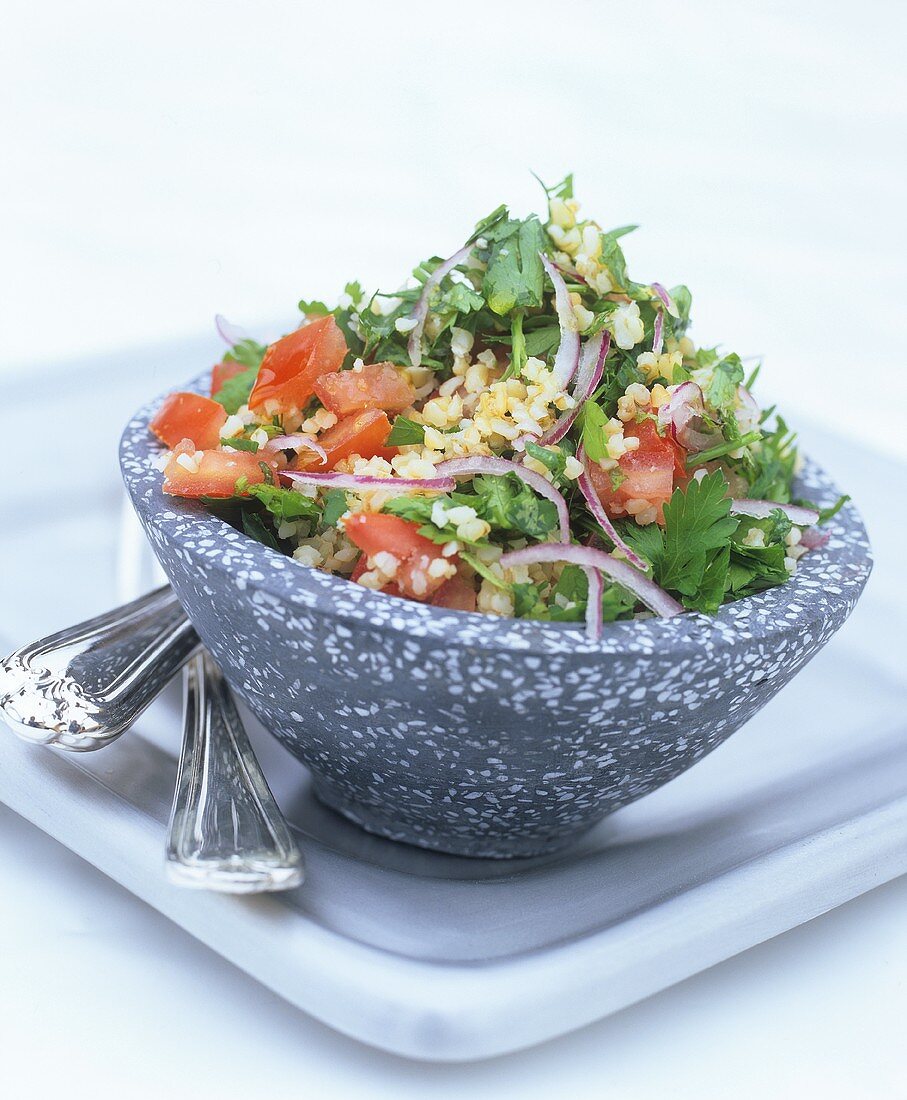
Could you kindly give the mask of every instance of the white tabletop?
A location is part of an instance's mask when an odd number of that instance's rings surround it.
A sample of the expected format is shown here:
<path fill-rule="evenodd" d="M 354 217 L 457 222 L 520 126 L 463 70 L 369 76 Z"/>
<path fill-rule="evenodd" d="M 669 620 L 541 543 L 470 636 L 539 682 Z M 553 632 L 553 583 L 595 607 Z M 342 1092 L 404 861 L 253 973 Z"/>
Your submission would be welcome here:
<path fill-rule="evenodd" d="M 767 357 L 762 392 L 879 448 L 907 454 L 906 438 L 883 419 L 891 395 L 873 385 L 873 367 L 889 378 L 902 360 L 900 296 L 905 274 L 903 8 L 895 4 L 762 5 L 748 11 L 717 3 L 553 6 L 548 4 L 338 5 L 319 12 L 284 3 L 157 3 L 92 3 L 6 4 L 0 63 L 0 141 L 14 161 L 0 181 L 1 372 L 27 391 L 35 364 L 56 363 L 64 385 L 67 359 L 193 334 L 217 310 L 267 337 L 292 325 L 294 299 L 335 295 L 347 277 L 391 285 L 422 255 L 454 249 L 477 217 L 504 199 L 522 212 L 538 201 L 529 168 L 550 179 L 573 167 L 587 210 L 608 224 L 643 223 L 628 243 L 632 270 L 668 284 L 686 280 L 695 291 L 694 336 Z M 578 1034 L 494 1062 L 463 1067 L 414 1065 L 359 1046 L 300 1015 L 34 828 L 0 807 L 0 855 L 7 870 L 0 896 L 0 1079 L 17 1096 L 212 1095 L 527 1096 L 804 1096 L 903 1096 L 907 881 L 901 880 Z M 37 467 L 9 445 L 1 469 L 26 488 Z M 150 394 L 172 375 L 144 354 Z M 52 608 L 35 604 L 34 633 L 54 625 Z M 65 499 L 65 467 L 51 455 L 46 461 Z M 5 440 L 30 438 L 31 427 L 8 426 Z M 71 439 L 65 463 L 77 463 L 79 445 Z"/>

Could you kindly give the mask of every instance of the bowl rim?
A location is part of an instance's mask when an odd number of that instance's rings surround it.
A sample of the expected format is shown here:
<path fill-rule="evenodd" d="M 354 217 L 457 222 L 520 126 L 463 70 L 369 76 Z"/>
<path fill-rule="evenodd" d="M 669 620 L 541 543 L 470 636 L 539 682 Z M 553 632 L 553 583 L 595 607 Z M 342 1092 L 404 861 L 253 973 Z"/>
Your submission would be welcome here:
<path fill-rule="evenodd" d="M 623 656 L 654 656 L 668 649 L 680 657 L 686 651 L 789 632 L 795 624 L 802 627 L 850 612 L 872 569 L 871 549 L 865 527 L 855 506 L 849 502 L 826 527 L 832 536 L 827 545 L 802 557 L 795 575 L 786 583 L 722 607 L 712 616 L 691 612 L 668 619 L 650 618 L 607 623 L 599 641 L 588 640 L 580 623 L 554 623 L 438 608 L 373 591 L 339 576 L 309 568 L 249 537 L 206 509 L 200 502 L 164 495 L 162 474 L 152 461 L 166 450 L 149 429 L 150 419 L 172 388 L 141 407 L 125 425 L 119 447 L 121 472 L 132 503 L 144 525 L 161 541 L 176 541 L 186 554 L 231 575 L 236 586 L 253 588 L 276 600 L 338 619 L 407 636 L 459 641 L 477 648 Z M 826 473 L 807 458 L 796 482 L 807 497 L 827 506 L 840 494 Z M 184 387 L 187 391 L 207 393 L 209 378 L 208 370 Z"/>

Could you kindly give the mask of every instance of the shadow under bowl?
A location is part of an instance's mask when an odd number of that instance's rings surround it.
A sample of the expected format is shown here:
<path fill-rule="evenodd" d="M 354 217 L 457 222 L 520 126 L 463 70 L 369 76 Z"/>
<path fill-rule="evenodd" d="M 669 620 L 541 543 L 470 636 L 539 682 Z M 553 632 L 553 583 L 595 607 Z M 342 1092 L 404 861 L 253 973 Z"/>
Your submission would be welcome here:
<path fill-rule="evenodd" d="M 580 624 L 545 623 L 439 609 L 376 593 L 346 580 L 305 567 L 237 531 L 196 502 L 165 496 L 153 460 L 162 450 L 147 428 L 160 399 L 140 410 L 123 431 L 120 456 L 124 481 L 153 549 L 199 634 L 235 690 L 265 727 L 311 770 L 320 799 L 366 829 L 395 840 L 459 855 L 502 858 L 535 855 L 563 847 L 606 815 L 671 781 L 728 738 L 784 686 L 829 640 L 850 614 L 872 570 L 866 529 L 852 504 L 833 520 L 829 544 L 806 555 L 789 583 L 723 607 L 714 617 L 698 615 L 607 624 L 600 642 L 588 642 Z M 807 462 L 795 488 L 798 495 L 825 505 L 839 493 L 819 467 Z"/>

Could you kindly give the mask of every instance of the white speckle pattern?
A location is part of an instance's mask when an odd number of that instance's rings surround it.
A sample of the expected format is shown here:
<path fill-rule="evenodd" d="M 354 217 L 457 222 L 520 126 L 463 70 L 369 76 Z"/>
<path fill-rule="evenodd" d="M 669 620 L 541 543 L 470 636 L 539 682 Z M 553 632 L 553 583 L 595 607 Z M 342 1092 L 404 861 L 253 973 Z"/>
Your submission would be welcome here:
<path fill-rule="evenodd" d="M 199 633 L 234 688 L 266 727 L 313 771 L 319 797 L 364 827 L 387 837 L 462 855 L 510 858 L 556 850 L 611 812 L 670 781 L 730 736 L 806 664 L 845 621 L 866 583 L 872 564 L 866 531 L 852 504 L 831 522 L 833 537 L 823 549 L 806 554 L 789 583 L 723 608 L 714 618 L 696 614 L 608 624 L 600 642 L 587 641 L 581 625 L 514 620 L 435 608 L 385 595 L 301 565 L 238 532 L 194 502 L 165 497 L 152 459 L 161 449 L 147 430 L 156 402 L 137 413 L 124 432 L 120 452 L 125 482 L 153 548 Z M 803 496 L 826 505 L 839 494 L 815 464 L 807 463 L 797 488 Z"/>

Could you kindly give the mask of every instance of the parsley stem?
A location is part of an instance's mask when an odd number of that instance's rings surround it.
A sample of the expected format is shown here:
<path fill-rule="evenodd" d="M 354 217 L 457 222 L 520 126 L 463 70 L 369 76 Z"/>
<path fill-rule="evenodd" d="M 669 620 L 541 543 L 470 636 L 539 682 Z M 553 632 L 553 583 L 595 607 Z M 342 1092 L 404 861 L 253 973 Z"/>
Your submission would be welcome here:
<path fill-rule="evenodd" d="M 511 324 L 511 362 L 501 380 L 505 380 L 511 377 L 518 377 L 527 361 L 525 337 L 523 331 L 523 310 L 518 310 L 514 314 Z"/>
<path fill-rule="evenodd" d="M 696 466 L 701 465 L 763 439 L 761 432 L 754 431 L 742 436 L 739 440 L 729 441 L 698 453 L 687 457 L 686 466 Z"/>

